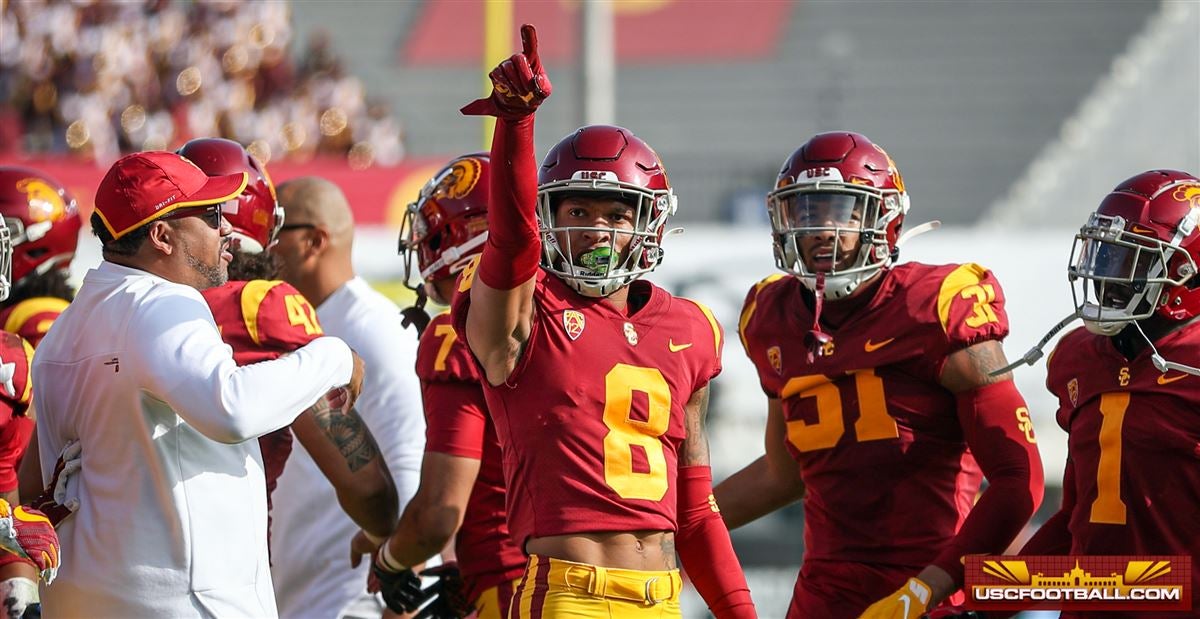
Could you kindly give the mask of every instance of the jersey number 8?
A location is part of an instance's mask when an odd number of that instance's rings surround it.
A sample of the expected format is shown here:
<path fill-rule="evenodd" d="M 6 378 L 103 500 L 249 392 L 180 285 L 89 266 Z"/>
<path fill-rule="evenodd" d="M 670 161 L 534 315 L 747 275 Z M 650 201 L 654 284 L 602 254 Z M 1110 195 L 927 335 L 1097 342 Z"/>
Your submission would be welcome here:
<path fill-rule="evenodd" d="M 658 369 L 617 363 L 605 376 L 605 406 L 602 419 L 609 430 L 604 439 L 605 482 L 623 499 L 662 500 L 668 488 L 667 468 L 663 444 L 660 437 L 668 430 L 671 406 L 671 394 L 666 380 Z M 643 420 L 631 418 L 635 391 L 644 393 L 647 400 L 647 418 Z M 647 471 L 634 471 L 634 449 L 644 452 Z"/>

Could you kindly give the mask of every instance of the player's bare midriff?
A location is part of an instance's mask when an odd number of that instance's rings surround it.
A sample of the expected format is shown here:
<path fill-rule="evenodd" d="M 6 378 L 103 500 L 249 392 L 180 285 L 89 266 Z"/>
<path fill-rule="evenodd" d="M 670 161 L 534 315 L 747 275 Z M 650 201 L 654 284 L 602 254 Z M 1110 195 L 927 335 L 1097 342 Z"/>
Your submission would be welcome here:
<path fill-rule="evenodd" d="M 607 532 L 551 536 L 530 539 L 526 545 L 526 552 L 575 562 L 613 568 L 654 571 L 676 569 L 674 533 L 667 531 L 633 531 L 629 532 Z"/>

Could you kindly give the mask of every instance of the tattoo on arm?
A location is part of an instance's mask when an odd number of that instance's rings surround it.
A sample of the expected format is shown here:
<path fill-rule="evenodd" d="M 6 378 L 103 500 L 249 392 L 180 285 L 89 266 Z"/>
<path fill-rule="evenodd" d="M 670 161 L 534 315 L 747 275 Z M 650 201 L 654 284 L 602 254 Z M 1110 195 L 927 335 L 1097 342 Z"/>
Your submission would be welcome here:
<path fill-rule="evenodd" d="M 980 386 L 1011 379 L 1013 375 L 1009 373 L 993 378 L 989 373 L 1008 364 L 1007 360 L 1000 345 L 996 343 L 982 346 L 971 346 L 966 349 L 971 361 L 970 365 L 975 371 Z"/>
<path fill-rule="evenodd" d="M 330 403 L 328 398 L 322 397 L 310 409 L 317 425 L 343 456 L 350 471 L 355 472 L 365 466 L 380 453 L 361 418 L 353 408 L 347 408 L 344 404 L 337 406 Z"/>
<path fill-rule="evenodd" d="M 705 386 L 693 395 L 693 399 L 698 405 L 693 410 L 692 401 L 688 406 L 685 413 L 685 423 L 687 434 L 682 449 L 679 466 L 702 465 L 709 465 L 709 449 L 705 427 L 705 421 L 709 400 L 709 387 Z"/>
<path fill-rule="evenodd" d="M 943 370 L 941 384 L 953 392 L 959 392 L 1013 379 L 1011 372 L 992 377 L 989 373 L 1009 364 L 1005 356 L 1000 342 L 991 340 L 975 344 L 952 354 Z"/>

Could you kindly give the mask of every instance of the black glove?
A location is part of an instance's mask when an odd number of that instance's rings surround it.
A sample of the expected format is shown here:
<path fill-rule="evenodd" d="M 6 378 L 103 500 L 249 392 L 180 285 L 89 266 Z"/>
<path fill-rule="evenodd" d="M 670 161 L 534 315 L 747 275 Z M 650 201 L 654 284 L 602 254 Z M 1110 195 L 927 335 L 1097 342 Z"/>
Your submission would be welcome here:
<path fill-rule="evenodd" d="M 474 610 L 467 599 L 463 581 L 456 563 L 451 561 L 435 567 L 425 570 L 421 573 L 421 577 L 434 577 L 438 579 L 435 583 L 424 589 L 423 594 L 433 600 L 416 615 L 415 619 L 459 619 L 468 615 Z"/>
<path fill-rule="evenodd" d="M 428 298 L 426 293 L 424 284 L 418 284 L 415 290 L 417 297 L 413 306 L 401 310 L 401 315 L 403 316 L 402 327 L 406 328 L 413 325 L 417 331 L 419 339 L 431 320 L 430 316 L 424 309 L 426 302 Z"/>
<path fill-rule="evenodd" d="M 388 608 L 397 613 L 406 613 L 416 611 L 426 599 L 421 588 L 421 579 L 410 569 L 406 569 L 399 572 L 386 571 L 377 561 L 372 563 L 372 573 L 379 584 L 379 590 Z"/>

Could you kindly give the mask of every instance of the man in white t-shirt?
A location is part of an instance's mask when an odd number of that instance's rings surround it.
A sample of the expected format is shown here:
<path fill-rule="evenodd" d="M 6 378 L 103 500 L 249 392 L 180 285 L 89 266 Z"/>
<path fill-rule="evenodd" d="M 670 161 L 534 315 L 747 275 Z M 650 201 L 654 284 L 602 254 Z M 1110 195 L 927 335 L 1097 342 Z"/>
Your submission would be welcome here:
<path fill-rule="evenodd" d="M 304 177 L 279 184 L 278 199 L 285 212 L 285 221 L 273 251 L 281 260 L 281 276 L 313 304 L 325 332 L 343 339 L 361 355 L 370 371 L 355 409 L 373 434 L 393 477 L 402 510 L 417 489 L 424 446 L 425 428 L 415 367 L 417 337 L 404 329 L 398 307 L 355 275 L 351 259 L 354 223 L 346 198 L 334 184 L 320 178 Z M 309 456 L 298 446 L 286 465 L 273 498 L 272 567 L 281 616 L 287 618 L 378 617 L 384 607 L 380 599 L 365 592 L 368 565 L 350 568 L 350 543 L 358 528 L 338 507 L 332 491 Z"/>
<path fill-rule="evenodd" d="M 78 439 L 85 454 L 78 482 L 80 509 L 59 528 L 64 565 L 54 586 L 41 591 L 46 617 L 273 617 L 277 614 L 268 565 L 264 476 L 257 437 L 287 425 L 332 388 L 346 385 L 354 398 L 361 388 L 362 364 L 342 340 L 325 336 L 278 360 L 238 367 L 199 290 L 223 284 L 230 255 L 226 249 L 230 227 L 222 216 L 222 205 L 243 191 L 246 174 L 209 177 L 187 159 L 173 153 L 145 151 L 117 160 L 98 187 L 91 225 L 103 244 L 103 263 L 87 273 L 73 303 L 62 313 L 39 347 L 32 369 L 42 387 L 35 391 L 40 454 L 58 454 L 69 440 Z M 43 478 L 50 478 L 53 455 L 42 459 Z"/>

